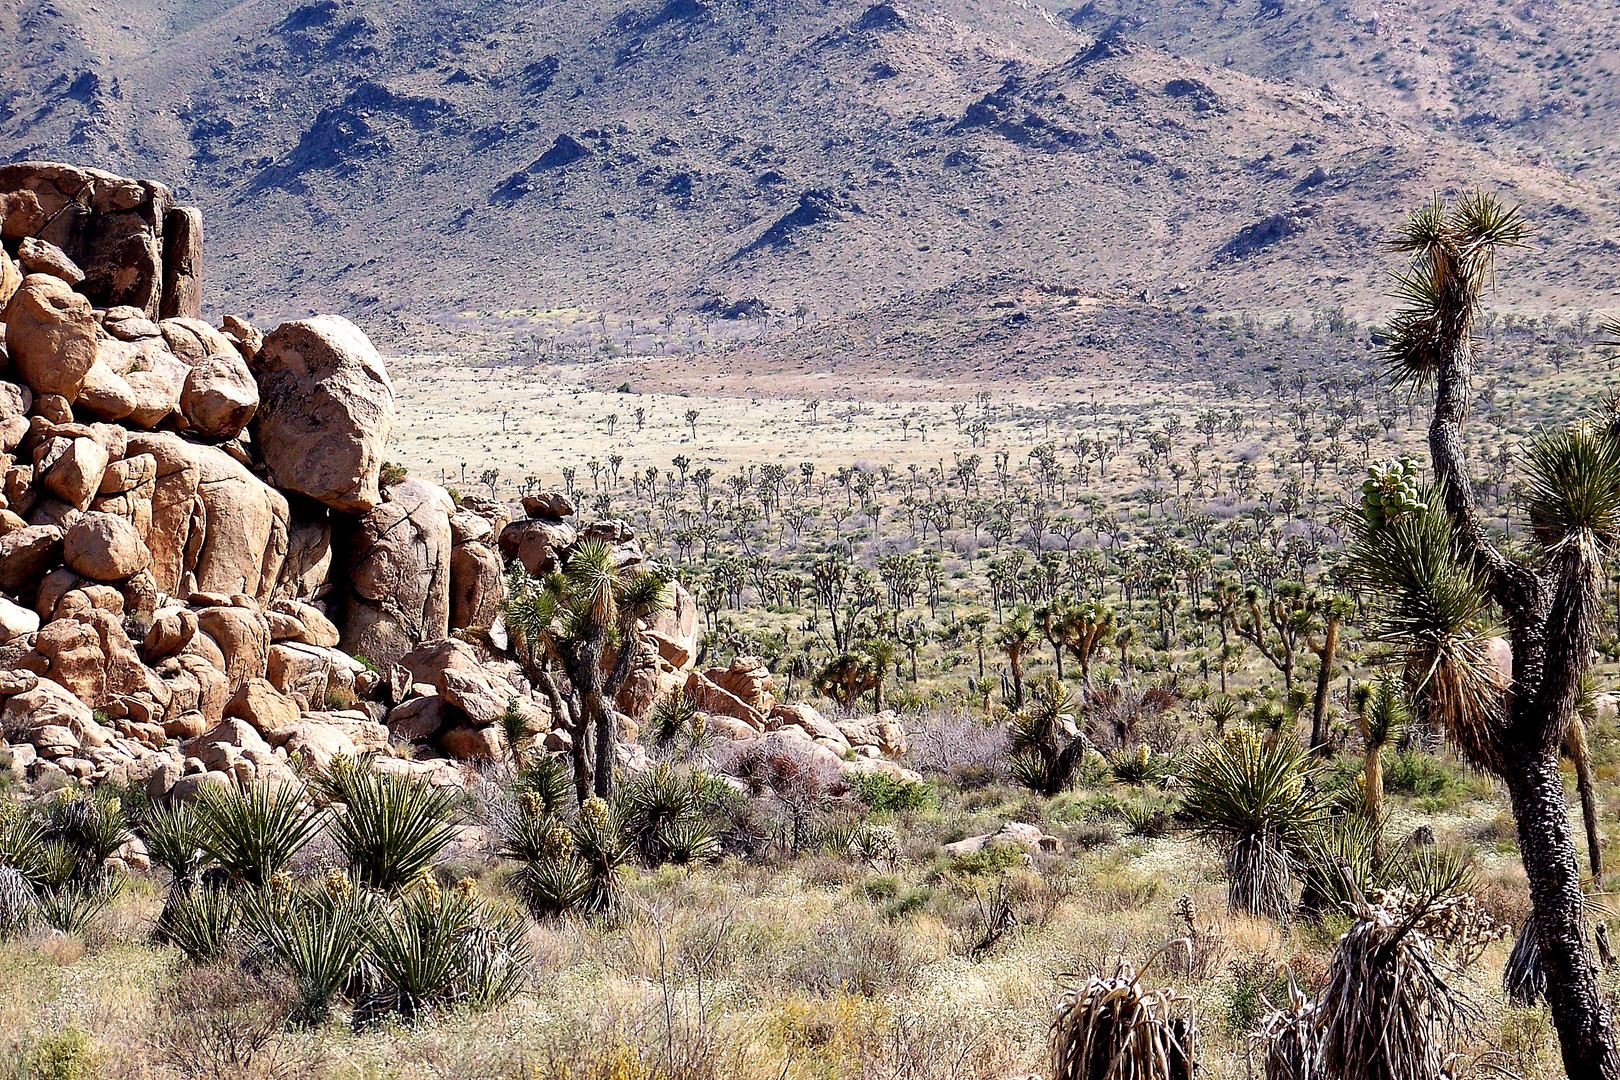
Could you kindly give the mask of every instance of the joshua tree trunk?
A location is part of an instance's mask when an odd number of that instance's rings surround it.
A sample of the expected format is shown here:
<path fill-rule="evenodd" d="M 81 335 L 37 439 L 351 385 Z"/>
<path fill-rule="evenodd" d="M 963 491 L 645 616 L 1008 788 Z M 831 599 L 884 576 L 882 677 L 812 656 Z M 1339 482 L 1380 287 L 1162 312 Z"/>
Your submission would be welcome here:
<path fill-rule="evenodd" d="M 1571 722 L 1566 740 L 1567 753 L 1575 767 L 1578 791 L 1581 804 L 1588 848 L 1589 864 L 1594 882 L 1601 882 L 1603 870 L 1601 849 L 1597 823 L 1598 819 L 1589 755 L 1589 750 L 1585 722 L 1578 716 Z"/>
<path fill-rule="evenodd" d="M 1381 820 L 1383 800 L 1383 784 L 1381 754 L 1382 746 L 1368 743 L 1364 766 L 1365 805 L 1368 819 L 1375 823 Z"/>
<path fill-rule="evenodd" d="M 1533 905 L 1532 922 L 1548 982 L 1549 1001 L 1569 1080 L 1620 1080 L 1620 1066 L 1610 1012 L 1588 942 L 1577 852 L 1568 823 L 1566 795 L 1558 767 L 1558 751 L 1576 714 L 1581 682 L 1595 644 L 1599 564 L 1592 544 L 1572 543 L 1555 550 L 1539 569 L 1510 560 L 1491 543 L 1475 503 L 1461 428 L 1470 398 L 1474 361 L 1470 320 L 1460 311 L 1469 304 L 1448 294 L 1440 305 L 1449 315 L 1435 359 L 1436 396 L 1429 436 L 1431 458 L 1453 528 L 1509 628 L 1512 648 L 1511 680 L 1499 729 L 1485 735 L 1484 755 L 1509 789 Z"/>
<path fill-rule="evenodd" d="M 1319 649 L 1315 649 L 1319 662 L 1319 671 L 1314 693 L 1310 749 L 1316 753 L 1320 753 L 1326 742 L 1326 710 L 1329 698 L 1338 641 L 1341 625 L 1341 617 L 1336 614 L 1328 614 L 1323 639 Z"/>
<path fill-rule="evenodd" d="M 1586 923 L 1576 848 L 1568 823 L 1566 795 L 1555 754 L 1546 754 L 1506 777 L 1518 829 L 1519 843 L 1533 903 L 1532 923 L 1547 984 L 1547 993 L 1559 1037 L 1565 1069 L 1570 1080 L 1611 1080 L 1620 1073 L 1620 1058 L 1616 1054 L 1612 1024 L 1599 979 L 1599 972 L 1586 939 Z"/>

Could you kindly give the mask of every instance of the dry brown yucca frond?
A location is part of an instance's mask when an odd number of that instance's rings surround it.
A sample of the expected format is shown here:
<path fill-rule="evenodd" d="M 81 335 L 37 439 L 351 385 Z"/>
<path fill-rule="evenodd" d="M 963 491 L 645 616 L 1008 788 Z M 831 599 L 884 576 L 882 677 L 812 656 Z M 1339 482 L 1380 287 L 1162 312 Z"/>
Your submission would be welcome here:
<path fill-rule="evenodd" d="M 1322 1036 L 1321 1057 L 1322 1074 L 1332 1080 L 1440 1080 L 1458 1042 L 1482 1015 L 1478 1007 L 1446 980 L 1451 970 L 1421 926 L 1431 913 L 1432 901 L 1405 902 L 1405 896 L 1391 893 L 1384 903 L 1360 902 L 1355 923 L 1340 938 L 1320 1004 Z"/>
<path fill-rule="evenodd" d="M 1284 1007 L 1276 1010 L 1262 1020 L 1257 1030 L 1248 1037 L 1249 1073 L 1253 1075 L 1253 1059 L 1256 1052 L 1262 1054 L 1265 1080 L 1315 1080 L 1319 1077 L 1322 1043 L 1320 1026 L 1321 1006 L 1301 991 L 1290 972 L 1289 983 L 1290 1002 Z"/>
<path fill-rule="evenodd" d="M 1140 989 L 1138 970 L 1122 962 L 1109 977 L 1094 975 L 1062 996 L 1051 1027 L 1052 1080 L 1191 1080 L 1196 1052 L 1197 1029 L 1189 998 L 1165 987 L 1150 992 Z M 1185 948 L 1187 944 L 1183 939 L 1164 948 Z M 1141 967 L 1144 972 L 1152 966 L 1158 952 Z"/>

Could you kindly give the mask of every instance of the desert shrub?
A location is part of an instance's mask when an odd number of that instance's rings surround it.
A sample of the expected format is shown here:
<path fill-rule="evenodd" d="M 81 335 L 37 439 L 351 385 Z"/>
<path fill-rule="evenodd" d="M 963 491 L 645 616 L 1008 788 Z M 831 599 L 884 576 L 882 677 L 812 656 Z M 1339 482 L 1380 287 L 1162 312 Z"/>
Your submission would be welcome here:
<path fill-rule="evenodd" d="M 1266 953 L 1253 953 L 1247 956 L 1233 959 L 1228 966 L 1229 981 L 1223 991 L 1225 1002 L 1224 1018 L 1229 1032 L 1235 1037 L 1242 1037 L 1256 1028 L 1261 1018 L 1289 999 L 1289 987 L 1282 966 L 1276 957 Z"/>
<path fill-rule="evenodd" d="M 975 713 L 955 711 L 926 714 L 915 723 L 910 732 L 906 762 L 923 775 L 948 780 L 954 787 L 972 789 L 1004 782 L 1007 778 L 1007 762 L 1011 755 L 1011 747 L 1006 729 L 987 723 Z"/>
<path fill-rule="evenodd" d="M 1028 853 L 1022 847 L 1006 844 L 988 844 L 977 851 L 951 856 L 942 867 L 942 872 L 954 877 L 966 879 L 992 877 L 997 877 L 1009 870 L 1023 864 Z"/>
<path fill-rule="evenodd" d="M 936 805 L 937 799 L 929 785 L 906 780 L 881 772 L 860 772 L 849 777 L 848 782 L 852 794 L 874 812 L 887 813 L 924 810 Z"/>
<path fill-rule="evenodd" d="M 1474 794 L 1478 785 L 1463 769 L 1434 755 L 1415 749 L 1407 749 L 1395 755 L 1385 767 L 1383 775 L 1385 790 L 1429 801 L 1437 808 Z"/>
<path fill-rule="evenodd" d="M 276 971 L 254 970 L 235 965 L 191 967 L 165 982 L 156 997 L 156 1022 L 150 1036 L 154 1051 L 182 1076 L 212 1080 L 281 1073 L 297 1050 L 283 1040 L 296 990 L 285 976 Z"/>
<path fill-rule="evenodd" d="M 924 958 L 905 931 L 886 922 L 876 910 L 865 904 L 847 904 L 814 927 L 808 939 L 788 953 L 786 977 L 804 992 L 827 998 L 842 993 L 868 998 L 912 983 Z"/>
<path fill-rule="evenodd" d="M 199 841 L 198 818 L 193 804 L 177 801 L 172 803 L 152 805 L 143 816 L 139 831 L 147 847 L 151 862 L 167 871 L 171 879 L 171 889 L 184 890 L 194 883 L 208 856 Z"/>
<path fill-rule="evenodd" d="M 97 1059 L 87 1034 L 77 1026 L 71 1024 L 58 1031 L 44 1033 L 28 1045 L 24 1051 L 21 1075 L 29 1080 L 93 1080 L 98 1074 Z"/>
<path fill-rule="evenodd" d="M 588 800 L 569 824 L 547 812 L 540 798 L 530 795 L 519 799 L 516 809 L 504 819 L 497 850 L 521 862 L 512 879 L 513 890 L 536 918 L 552 918 L 573 913 L 595 916 L 613 915 L 623 894 L 626 871 L 631 852 L 618 812 L 599 799 Z M 685 837 L 673 836 L 671 843 L 687 843 Z"/>
<path fill-rule="evenodd" d="M 112 904 L 122 890 L 124 878 L 114 877 L 90 882 L 69 882 L 48 890 L 41 890 L 37 896 L 36 919 L 44 926 L 70 937 L 83 937 L 93 921 Z"/>

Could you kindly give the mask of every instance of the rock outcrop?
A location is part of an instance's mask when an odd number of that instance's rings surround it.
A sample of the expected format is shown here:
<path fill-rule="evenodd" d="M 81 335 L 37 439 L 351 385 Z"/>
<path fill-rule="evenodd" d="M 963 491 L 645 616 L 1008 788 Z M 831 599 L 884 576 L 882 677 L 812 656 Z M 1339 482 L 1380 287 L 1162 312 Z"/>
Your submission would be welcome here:
<path fill-rule="evenodd" d="M 569 496 L 552 490 L 524 498 L 520 512 L 490 497 L 461 499 L 425 480 L 382 475 L 395 413 L 393 388 L 376 349 L 356 325 L 331 315 L 296 321 L 264 333 L 236 315 L 216 325 L 202 319 L 202 219 L 160 185 L 61 164 L 0 165 L 0 554 L 0 753 L 15 779 L 35 790 L 102 781 L 138 785 L 154 797 L 189 798 L 211 784 L 299 783 L 300 765 L 324 767 L 340 756 L 378 755 L 377 768 L 442 786 L 470 776 L 463 763 L 508 754 L 507 738 L 523 732 L 548 749 L 567 750 L 571 735 L 506 650 L 502 613 L 511 562 L 538 574 L 558 568 L 584 539 L 608 543 L 617 566 L 640 564 L 644 555 L 625 521 L 577 522 Z M 636 733 L 660 702 L 679 692 L 706 716 L 710 731 L 745 746 L 812 754 L 834 774 L 879 769 L 910 776 L 888 757 L 904 752 L 904 730 L 892 716 L 831 722 L 807 706 L 777 704 L 767 666 L 748 656 L 700 673 L 697 604 L 676 584 L 668 607 L 624 642 L 629 675 L 617 695 L 623 768 L 647 767 Z"/>

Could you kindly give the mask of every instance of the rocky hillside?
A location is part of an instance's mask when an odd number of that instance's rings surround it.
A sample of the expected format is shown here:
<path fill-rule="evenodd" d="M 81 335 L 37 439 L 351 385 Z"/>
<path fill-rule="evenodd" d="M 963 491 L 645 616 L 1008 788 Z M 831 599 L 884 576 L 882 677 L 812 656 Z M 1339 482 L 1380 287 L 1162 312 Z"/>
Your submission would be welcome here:
<path fill-rule="evenodd" d="M 644 563 L 634 535 L 622 521 L 572 524 L 573 506 L 560 492 L 527 497 L 521 508 L 452 492 L 384 464 L 395 415 L 394 389 L 372 342 L 349 320 L 327 315 L 283 324 L 266 334 L 234 315 L 217 327 L 197 317 L 201 217 L 162 185 L 62 165 L 42 164 L 0 168 L 0 762 L 35 789 L 112 780 L 186 798 L 205 784 L 294 780 L 298 768 L 373 753 L 381 768 L 448 785 L 464 781 L 463 763 L 505 755 L 509 739 L 534 737 L 550 750 L 569 749 L 579 713 L 560 713 L 573 690 L 538 692 L 510 652 L 503 622 L 507 567 L 517 561 L 536 576 L 562 567 L 582 540 L 599 540 L 622 568 Z M 771 698 L 770 673 L 755 659 L 700 673 L 693 598 L 671 582 L 666 609 L 635 624 L 613 658 L 621 768 L 645 766 L 637 729 L 661 699 L 679 690 L 712 732 L 739 741 L 795 739 L 834 771 L 900 769 L 883 755 L 903 748 L 903 732 L 882 722 L 840 726 Z"/>
<path fill-rule="evenodd" d="M 394 337 L 413 319 L 451 320 L 463 331 L 560 305 L 638 314 L 845 312 L 1007 275 L 1106 296 L 1174 298 L 1221 308 L 1374 308 L 1387 288 L 1368 253 L 1407 207 L 1430 194 L 1483 184 L 1523 201 L 1543 246 L 1520 264 L 1518 305 L 1545 310 L 1616 302 L 1614 168 L 1592 138 L 1612 112 L 1601 77 L 1614 22 L 1595 3 L 1526 4 L 1484 26 L 1423 0 L 1391 16 L 1375 5 L 1256 0 L 1216 4 L 1098 0 L 1074 8 L 952 0 L 899 4 L 861 0 L 589 0 L 543 10 L 510 0 L 428 8 L 401 0 L 134 0 L 114 6 L 58 0 L 0 12 L 0 151 L 15 160 L 65 155 L 142 175 L 164 175 L 211 220 L 209 272 L 221 307 L 262 319 L 337 308 Z"/>

